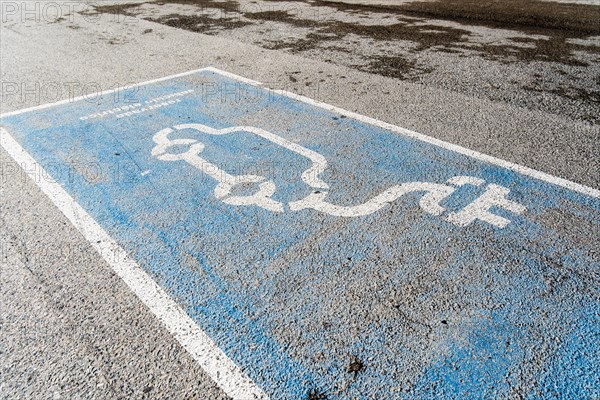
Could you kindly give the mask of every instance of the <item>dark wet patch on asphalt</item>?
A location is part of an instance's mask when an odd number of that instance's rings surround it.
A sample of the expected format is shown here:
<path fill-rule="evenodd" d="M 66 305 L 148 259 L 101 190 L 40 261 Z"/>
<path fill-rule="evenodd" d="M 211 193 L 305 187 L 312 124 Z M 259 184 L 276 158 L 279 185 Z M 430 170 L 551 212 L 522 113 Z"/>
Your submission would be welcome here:
<path fill-rule="evenodd" d="M 429 35 L 431 29 L 441 30 L 438 25 L 420 30 L 408 25 L 406 32 L 398 31 L 394 38 L 432 44 L 438 51 L 459 53 L 461 49 L 476 50 L 482 57 L 506 63 L 521 61 L 545 61 L 578 66 L 586 65 L 574 57 L 574 52 L 579 51 L 600 53 L 600 46 L 569 43 L 567 39 L 585 39 L 595 35 L 600 35 L 600 6 L 533 0 L 505 0 L 501 1 L 455 0 L 418 1 L 396 6 L 357 5 L 319 0 L 315 0 L 312 5 L 333 6 L 339 10 L 348 12 L 397 13 L 425 19 L 437 19 L 469 25 L 481 26 L 486 28 L 515 30 L 530 35 L 545 35 L 548 39 L 526 38 L 513 38 L 514 42 L 526 43 L 531 46 L 471 44 L 465 46 L 460 43 L 466 41 L 463 36 L 455 36 L 457 30 L 442 30 L 446 39 L 442 43 L 434 44 L 431 39 L 437 37 Z M 422 50 L 429 47 L 421 47 L 416 50 Z M 366 34 L 375 39 L 381 38 Z M 425 36 L 419 32 L 427 32 Z"/>
<path fill-rule="evenodd" d="M 477 25 L 490 28 L 497 28 L 518 30 L 528 33 L 538 29 L 557 29 L 578 36 L 600 35 L 600 8 L 597 6 L 573 3 L 561 3 L 552 1 L 534 0 L 512 0 L 492 1 L 470 0 L 451 0 L 415 1 L 399 5 L 367 5 L 351 4 L 333 1 L 313 0 L 312 5 L 335 7 L 338 11 L 354 12 L 387 13 L 400 13 L 426 19 L 436 19 L 449 20 L 470 25 Z"/>
<path fill-rule="evenodd" d="M 251 42 L 266 49 L 279 50 L 320 58 L 328 62 L 339 62 L 362 71 L 403 80 L 420 81 L 439 67 L 428 59 L 433 53 L 444 54 L 460 59 L 476 57 L 506 65 L 515 64 L 517 68 L 522 68 L 532 62 L 547 63 L 564 74 L 577 74 L 570 68 L 587 67 L 600 53 L 600 44 L 593 37 L 600 33 L 600 7 L 580 4 L 571 4 L 534 0 L 479 1 L 475 0 L 450 0 L 416 1 L 397 6 L 378 6 L 356 5 L 320 0 L 297 2 L 299 9 L 289 10 L 289 2 L 267 0 L 271 6 L 227 0 L 159 0 L 142 3 L 129 3 L 96 7 L 96 11 L 129 15 L 142 15 L 137 8 L 143 5 L 188 5 L 197 7 L 197 11 L 179 11 L 175 9 L 168 15 L 147 15 L 140 18 L 177 28 L 212 35 L 256 26 L 260 31 Z M 519 90 L 535 96 L 541 93 L 548 93 L 570 100 L 594 105 L 600 103 L 600 92 L 592 85 L 566 86 L 563 79 L 549 80 L 546 74 L 544 82 L 538 82 L 531 77 L 517 84 Z M 500 33 L 501 40 L 482 40 L 477 30 L 490 28 Z M 578 117 L 592 122 L 598 119 L 586 111 Z M 335 10 L 339 13 L 322 15 L 323 7 Z M 288 31 L 296 28 L 299 35 L 290 35 Z"/>
<path fill-rule="evenodd" d="M 230 0 L 215 1 L 211 0 L 157 0 L 155 3 L 159 5 L 171 4 L 190 5 L 194 5 L 202 8 L 207 7 L 219 9 L 226 12 L 240 12 L 240 7 L 238 1 Z"/>
<path fill-rule="evenodd" d="M 329 20 L 325 21 L 318 21 L 307 19 L 299 19 L 294 14 L 282 11 L 267 11 L 258 13 L 246 13 L 245 17 L 253 19 L 281 22 L 298 27 L 308 27 L 318 29 L 315 33 L 311 34 L 311 46 L 305 49 L 316 47 L 322 41 L 329 41 L 333 39 L 341 39 L 350 34 L 355 34 L 369 39 L 390 41 L 399 40 L 411 41 L 417 44 L 415 51 L 421 51 L 436 46 L 446 46 L 467 40 L 463 37 L 469 33 L 468 31 L 454 28 L 443 27 L 436 25 L 410 25 L 406 23 L 398 23 L 390 25 L 365 25 L 353 23 Z"/>
<path fill-rule="evenodd" d="M 218 30 L 235 29 L 243 27 L 253 23 L 242 21 L 235 17 L 229 18 L 213 18 L 202 14 L 190 15 L 171 14 L 158 18 L 147 18 L 147 20 L 169 26 L 205 34 L 214 35 L 218 34 Z"/>
<path fill-rule="evenodd" d="M 104 6 L 96 5 L 93 10 L 97 13 L 117 14 L 132 15 L 129 10 L 133 8 L 138 7 L 144 3 L 127 3 L 123 4 L 102 5 Z M 86 11 L 86 13 L 90 13 L 90 11 Z"/>
<path fill-rule="evenodd" d="M 378 41 L 407 41 L 415 43 L 414 52 L 430 49 L 447 53 L 459 53 L 465 50 L 474 52 L 479 56 L 506 63 L 524 61 L 544 61 L 581 66 L 585 64 L 575 58 L 574 53 L 578 51 L 600 53 L 600 46 L 570 43 L 568 39 L 587 38 L 591 35 L 600 33 L 600 7 L 529 0 L 512 0 L 500 2 L 483 2 L 472 0 L 460 0 L 424 2 L 415 2 L 400 6 L 390 7 L 355 5 L 318 0 L 308 3 L 313 6 L 332 6 L 346 12 L 394 13 L 400 22 L 389 25 L 369 25 L 331 20 L 317 20 L 303 17 L 287 11 L 275 10 L 254 12 L 244 11 L 236 1 L 184 0 L 163 0 L 147 3 L 160 5 L 171 4 L 194 5 L 202 8 L 200 12 L 190 15 L 172 14 L 158 18 L 146 19 L 170 26 L 197 32 L 215 34 L 220 29 L 224 30 L 241 28 L 253 24 L 240 18 L 262 22 L 268 21 L 285 23 L 295 27 L 316 29 L 305 37 L 292 40 L 267 40 L 259 44 L 268 49 L 285 49 L 295 53 L 314 49 L 334 40 L 339 40 L 351 34 Z M 414 23 L 419 20 L 404 19 L 397 13 L 424 18 L 438 18 L 442 20 L 494 28 L 513 29 L 527 34 L 542 35 L 548 38 L 514 38 L 514 44 L 485 44 L 469 41 L 468 30 L 433 24 Z M 392 77 L 406 77 L 408 63 L 384 61 L 371 63 L 368 71 Z M 139 3 L 95 7 L 98 12 L 131 14 L 130 8 L 139 7 Z M 220 15 L 205 11 L 209 9 L 222 10 Z M 414 72 L 421 74 L 428 70 L 416 67 Z M 391 65 L 401 66 L 400 71 L 392 71 Z M 236 17 L 223 13 L 239 13 Z M 376 68 L 381 63 L 382 69 Z"/>
<path fill-rule="evenodd" d="M 375 56 L 369 58 L 367 65 L 360 65 L 355 67 L 363 71 L 364 71 L 405 80 L 410 80 L 414 79 L 415 71 L 419 71 L 419 75 L 428 73 L 432 71 L 432 69 L 418 65 L 416 61 L 407 59 L 406 57 L 400 56 Z"/>

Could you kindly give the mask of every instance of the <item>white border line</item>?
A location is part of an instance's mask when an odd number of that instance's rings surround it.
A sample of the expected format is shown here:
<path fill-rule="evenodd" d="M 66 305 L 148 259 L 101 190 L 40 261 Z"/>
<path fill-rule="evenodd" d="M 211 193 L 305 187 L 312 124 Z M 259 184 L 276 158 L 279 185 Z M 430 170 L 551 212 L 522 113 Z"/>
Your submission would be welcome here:
<path fill-rule="evenodd" d="M 487 163 L 496 165 L 516 172 L 525 175 L 593 197 L 600 198 L 600 190 L 590 187 L 562 178 L 558 177 L 524 166 L 492 156 L 475 151 L 416 132 L 347 110 L 297 94 L 284 90 L 276 90 L 265 88 L 271 91 L 302 102 L 344 115 L 362 122 L 395 132 L 402 135 L 414 138 L 427 143 L 459 153 Z M 257 86 L 263 86 L 260 82 L 250 81 L 246 78 L 212 67 L 206 67 L 201 70 L 209 71 Z"/>
<path fill-rule="evenodd" d="M 137 87 L 181 77 L 204 71 L 209 71 L 255 86 L 259 86 L 271 91 L 327 110 L 336 112 L 357 120 L 406 136 L 414 138 L 427 143 L 459 153 L 487 163 L 499 166 L 527 176 L 596 198 L 600 198 L 600 190 L 524 166 L 472 150 L 419 133 L 331 105 L 283 90 L 275 90 L 264 87 L 260 82 L 212 67 L 206 67 L 190 71 L 123 87 L 77 97 L 56 102 L 1 114 L 0 119 L 2 118 L 73 102 Z"/>
<path fill-rule="evenodd" d="M 200 72 L 208 70 L 215 72 L 211 67 L 194 70 L 156 79 L 108 90 L 88 94 L 51 103 L 45 104 L 1 114 L 0 113 L 0 118 L 8 117 L 32 111 L 40 110 L 60 105 L 72 103 L 79 101 L 106 95 L 121 91 L 127 90 L 136 87 L 145 86 L 151 84 L 173 79 L 190 75 Z M 261 86 L 260 82 L 221 71 L 220 74 L 256 86 Z"/>
<path fill-rule="evenodd" d="M 484 162 L 502 167 L 516 172 L 525 175 L 593 197 L 600 198 L 600 190 L 590 187 L 562 178 L 558 177 L 524 166 L 492 156 L 475 151 L 416 132 L 403 128 L 334 106 L 283 90 L 272 90 L 275 92 L 330 111 L 334 111 L 360 121 L 413 138 L 443 148 L 459 153 Z"/>
<path fill-rule="evenodd" d="M 49 179 L 32 179 L 37 185 L 89 242 L 133 292 L 166 327 L 175 338 L 219 387 L 229 396 L 235 400 L 268 399 L 265 393 L 253 382 L 245 374 L 212 340 L 170 296 L 131 258 L 127 254 L 69 194 L 56 182 Z M 19 165 L 37 165 L 37 163 L 4 128 L 0 127 L 0 144 Z M 40 165 L 41 176 L 49 176 Z"/>
<path fill-rule="evenodd" d="M 33 180 L 36 184 L 83 235 L 108 263 L 116 273 L 169 330 L 177 340 L 225 393 L 236 400 L 267 399 L 266 394 L 253 382 L 222 351 L 199 327 L 138 264 L 134 261 L 58 183 L 41 179 Z M 334 106 L 283 90 L 271 90 L 274 92 L 327 110 L 336 112 L 357 120 L 388 130 L 492 164 L 596 198 L 600 198 L 599 190 L 453 144 Z M 213 67 L 207 67 L 140 83 L 1 114 L 0 119 L 29 112 L 109 94 L 124 90 L 177 78 L 204 71 L 210 71 L 255 86 L 263 86 L 260 82 L 242 77 Z M 16 162 L 22 165 L 36 165 L 35 161 L 6 130 L 0 127 L 0 144 Z M 40 166 L 41 173 L 46 173 Z"/>

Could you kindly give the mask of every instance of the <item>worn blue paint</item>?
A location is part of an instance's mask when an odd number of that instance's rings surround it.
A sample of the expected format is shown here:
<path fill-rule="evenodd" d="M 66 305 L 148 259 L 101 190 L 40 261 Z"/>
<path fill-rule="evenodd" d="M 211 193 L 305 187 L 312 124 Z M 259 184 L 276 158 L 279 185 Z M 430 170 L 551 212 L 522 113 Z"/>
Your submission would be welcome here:
<path fill-rule="evenodd" d="M 598 380 L 600 331 L 598 288 L 598 238 L 600 205 L 599 200 L 348 118 L 208 72 L 203 72 L 137 88 L 133 94 L 140 101 L 190 89 L 196 90 L 177 104 L 121 120 L 112 116 L 82 122 L 79 117 L 124 104 L 111 95 L 4 118 L 2 123 L 25 149 L 126 249 L 248 375 L 275 399 L 304 399 L 313 388 L 329 398 L 516 398 L 591 398 L 600 396 Z M 395 184 L 413 181 L 443 182 L 455 175 L 472 175 L 511 189 L 510 198 L 528 207 L 521 216 L 496 210 L 513 222 L 502 230 L 480 222 L 462 229 L 417 208 L 418 195 L 409 195 L 370 216 L 342 220 L 310 210 L 277 214 L 259 208 L 227 205 L 213 197 L 214 181 L 184 162 L 164 162 L 151 156 L 153 134 L 179 123 L 199 123 L 217 128 L 249 124 L 271 131 L 324 155 L 331 164 L 322 178 L 331 185 L 330 201 L 341 204 L 357 204 Z M 276 199 L 286 203 L 303 197 L 312 191 L 299 179 L 309 161 L 250 133 L 216 137 L 202 136 L 206 149 L 203 156 L 231 172 L 253 173 L 260 169 L 277 183 Z M 443 204 L 450 210 L 460 209 L 482 193 L 476 188 L 463 188 Z M 365 369 L 357 374 L 345 372 L 352 354 L 364 361 Z M 237 95 L 251 92 L 251 98 Z"/>

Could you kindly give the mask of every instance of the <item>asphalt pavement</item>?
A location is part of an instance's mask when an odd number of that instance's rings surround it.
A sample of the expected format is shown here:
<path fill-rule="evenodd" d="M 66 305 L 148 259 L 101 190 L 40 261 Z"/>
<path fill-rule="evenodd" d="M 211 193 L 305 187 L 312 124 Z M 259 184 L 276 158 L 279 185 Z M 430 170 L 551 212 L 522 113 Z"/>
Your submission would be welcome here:
<path fill-rule="evenodd" d="M 348 205 L 389 188 L 403 159 L 418 167 L 397 176 L 408 179 L 414 174 L 441 184 L 450 176 L 480 173 L 487 182 L 510 187 L 512 199 L 528 209 L 505 214 L 508 226 L 480 224 L 467 233 L 445 219 L 387 201 L 362 220 L 334 219 L 337 214 L 360 212 L 324 207 L 316 216 L 277 197 L 286 210 L 283 222 L 265 211 L 220 202 L 212 183 L 187 165 L 161 161 L 152 171 L 142 168 L 135 176 L 151 176 L 153 188 L 116 185 L 105 198 L 93 190 L 106 183 L 77 168 L 79 158 L 101 164 L 105 133 L 126 132 L 120 140 L 132 161 L 141 164 L 152 136 L 189 111 L 183 108 L 145 120 L 132 118 L 116 126 L 102 119 L 98 130 L 66 129 L 51 140 L 38 142 L 41 133 L 65 116 L 34 112 L 2 121 L 39 164 L 19 166 L 5 148 L 0 149 L 2 172 L 1 232 L 2 398 L 229 398 L 219 380 L 203 369 L 197 359 L 115 271 L 112 264 L 39 187 L 54 163 L 69 162 L 86 184 L 62 183 L 63 187 L 207 334 L 270 398 L 551 398 L 598 398 L 598 310 L 600 219 L 597 191 L 600 187 L 598 75 L 600 68 L 598 32 L 556 28 L 554 19 L 535 27 L 456 16 L 429 15 L 423 10 L 318 2 L 204 2 L 200 8 L 184 0 L 98 4 L 39 2 L 1 2 L 0 61 L 3 113 L 91 94 L 81 107 L 69 100 L 61 113 L 82 117 L 86 110 L 124 102 L 129 93 L 154 101 L 176 91 L 164 82 L 137 89 L 121 89 L 99 98 L 94 94 L 207 67 L 211 67 L 384 122 L 379 126 L 327 106 L 320 111 L 276 96 L 262 111 L 238 98 L 238 79 L 205 72 L 172 83 L 179 93 L 192 87 L 204 117 L 195 123 L 255 126 L 325 155 L 334 170 L 325 177 L 340 185 L 338 202 Z M 405 141 L 402 131 L 384 128 L 387 123 L 551 176 L 550 181 L 505 172 L 505 166 L 483 167 L 468 154 L 451 155 Z M 148 231 L 132 231 L 126 219 L 145 218 L 158 230 L 167 225 L 160 244 L 176 243 L 171 250 L 198 259 L 198 278 L 154 270 L 153 262 L 168 253 Z M 242 143 L 262 149 L 260 160 L 294 166 L 305 164 L 245 138 L 215 148 L 234 149 L 217 156 L 219 163 L 245 159 L 236 152 Z M 203 200 L 199 219 L 187 219 L 189 191 L 174 192 L 169 179 L 193 187 L 195 179 L 211 190 L 191 192 Z M 171 205 L 158 213 L 144 198 Z M 593 14 L 595 6 L 559 3 L 590 8 L 564 11 Z M 117 218 L 111 200 L 117 199 L 125 211 Z M 406 148 L 412 149 L 406 159 L 394 158 Z M 149 143 L 136 146 L 138 135 Z M 558 44 L 563 54 L 547 49 Z M 293 187 L 285 196 L 305 190 Z M 234 318 L 242 329 L 230 328 Z"/>

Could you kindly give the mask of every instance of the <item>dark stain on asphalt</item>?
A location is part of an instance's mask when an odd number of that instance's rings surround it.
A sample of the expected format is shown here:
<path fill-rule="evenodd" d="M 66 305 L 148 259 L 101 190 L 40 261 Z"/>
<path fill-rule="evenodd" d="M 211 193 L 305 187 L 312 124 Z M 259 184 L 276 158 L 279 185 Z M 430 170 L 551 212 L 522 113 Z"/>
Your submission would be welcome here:
<path fill-rule="evenodd" d="M 318 27 L 322 24 L 318 21 L 308 19 L 304 19 L 294 18 L 294 15 L 287 11 L 281 10 L 269 10 L 271 11 L 249 12 L 244 14 L 245 17 L 248 18 L 261 21 L 270 21 L 285 22 L 294 25 L 294 26 L 311 28 L 312 27 Z"/>
<path fill-rule="evenodd" d="M 588 91 L 583 89 L 573 88 L 562 86 L 552 89 L 547 88 L 543 86 L 541 82 L 537 82 L 534 84 L 525 86 L 524 88 L 529 91 L 543 93 L 543 92 L 557 94 L 555 95 L 573 100 L 581 100 L 581 101 L 597 103 L 600 105 L 600 92 L 596 91 Z M 591 115 L 589 115 L 591 121 L 593 119 Z"/>
<path fill-rule="evenodd" d="M 267 48 L 288 48 L 295 52 L 310 50 L 318 46 L 324 41 L 343 38 L 350 33 L 380 41 L 410 41 L 417 45 L 410 51 L 415 53 L 432 48 L 437 51 L 449 52 L 473 51 L 482 57 L 506 63 L 524 61 L 541 61 L 554 62 L 571 66 L 585 66 L 586 64 L 574 57 L 574 52 L 580 51 L 600 53 L 600 46 L 570 43 L 568 39 L 584 39 L 600 31 L 600 7 L 591 6 L 580 9 L 578 5 L 567 4 L 566 10 L 571 10 L 562 21 L 552 18 L 548 20 L 538 17 L 540 11 L 527 5 L 527 1 L 520 2 L 521 6 L 520 10 L 515 10 L 514 2 L 510 1 L 504 7 L 504 19 L 497 16 L 486 18 L 483 5 L 493 4 L 497 7 L 498 2 L 478 2 L 481 14 L 473 13 L 462 14 L 455 12 L 434 15 L 440 19 L 494 28 L 511 29 L 528 34 L 542 35 L 548 37 L 543 39 L 525 38 L 516 38 L 514 45 L 494 45 L 469 42 L 468 30 L 437 25 L 433 23 L 416 25 L 414 20 L 407 20 L 393 25 L 366 25 L 336 21 L 317 21 L 298 18 L 293 14 L 282 11 L 271 11 L 244 14 L 248 18 L 282 22 L 299 27 L 308 27 L 317 29 L 312 35 L 293 44 L 282 41 Z M 405 71 L 389 73 L 388 63 L 384 62 L 382 70 L 376 70 L 377 62 L 368 70 L 385 76 L 400 77 L 407 75 Z M 379 8 L 372 6 L 362 6 L 332 3 L 344 10 L 361 9 L 391 12 L 389 8 Z M 575 16 L 595 16 L 595 28 L 575 22 Z M 558 4 L 558 7 L 542 7 L 543 11 L 549 9 L 561 12 L 563 3 L 534 2 L 532 3 Z M 408 3 L 430 6 L 438 2 Z M 405 12 L 405 8 L 395 8 L 394 13 Z M 317 1 L 313 5 L 332 4 L 328 2 Z M 458 10 L 463 10 L 458 5 L 459 1 L 453 1 Z M 433 17 L 418 12 L 419 17 Z M 415 15 L 410 7 L 407 14 Z M 472 0 L 461 0 L 469 5 Z M 449 9 L 447 4 L 441 9 Z M 529 12 L 534 12 L 534 16 L 530 16 Z M 478 14 L 481 18 L 475 19 Z"/>
<path fill-rule="evenodd" d="M 307 395 L 308 400 L 322 400 L 326 399 L 326 396 L 318 390 L 313 389 L 309 391 L 308 396 Z"/>
<path fill-rule="evenodd" d="M 295 39 L 294 41 L 278 40 L 271 40 L 259 43 L 262 47 L 272 50 L 280 50 L 284 49 L 294 54 L 314 49 L 321 46 L 322 42 L 340 39 L 336 36 L 332 37 L 322 33 L 308 33 L 305 38 L 299 39 Z"/>
<path fill-rule="evenodd" d="M 315 28 L 316 32 L 311 33 L 309 38 L 310 46 L 305 45 L 300 48 L 306 50 L 316 47 L 321 41 L 339 40 L 348 35 L 353 34 L 376 40 L 383 40 L 387 41 L 402 40 L 410 41 L 417 44 L 415 51 L 424 50 L 436 46 L 443 46 L 448 45 L 466 40 L 463 36 L 470 32 L 464 30 L 433 25 L 411 25 L 405 22 L 389 25 L 366 25 L 337 21 L 320 21 L 298 18 L 293 14 L 282 11 L 264 11 L 266 12 L 244 14 L 247 18 L 281 22 L 303 28 Z"/>
<path fill-rule="evenodd" d="M 431 72 L 432 70 L 428 68 L 418 66 L 416 60 L 410 60 L 402 56 L 373 56 L 368 58 L 368 65 L 358 65 L 354 68 L 364 71 L 405 80 L 414 80 L 416 76 Z"/>
<path fill-rule="evenodd" d="M 240 7 L 238 2 L 233 0 L 218 1 L 208 0 L 159 0 L 155 3 L 161 5 L 169 4 L 192 5 L 197 6 L 201 8 L 206 8 L 219 9 L 226 12 L 236 12 L 240 11 Z"/>
<path fill-rule="evenodd" d="M 193 15 L 173 14 L 149 20 L 170 26 L 202 33 L 217 34 L 218 30 L 239 28 L 253 24 L 240 18 L 264 22 L 270 21 L 279 22 L 302 28 L 310 28 L 314 30 L 303 38 L 291 40 L 266 40 L 258 44 L 268 49 L 280 50 L 285 49 L 295 54 L 321 47 L 324 43 L 342 39 L 351 34 L 379 41 L 408 41 L 416 44 L 410 51 L 414 53 L 429 49 L 449 53 L 473 52 L 477 55 L 503 63 L 537 61 L 554 62 L 570 66 L 585 66 L 586 64 L 574 57 L 574 52 L 581 51 L 600 54 L 600 46 L 575 44 L 567 39 L 584 39 L 595 34 L 600 34 L 600 7 L 533 0 L 480 1 L 476 0 L 439 0 L 424 2 L 419 1 L 397 6 L 354 5 L 316 0 L 308 3 L 313 6 L 333 6 L 343 12 L 364 12 L 394 14 L 399 22 L 391 25 L 368 25 L 330 20 L 315 20 L 281 10 L 247 12 L 241 9 L 237 1 L 189 0 L 161 0 L 154 3 L 159 5 L 172 4 L 196 5 L 201 9 Z M 432 22 L 415 24 L 415 17 L 429 19 L 433 18 L 472 25 L 515 30 L 528 34 L 542 35 L 548 38 L 512 38 L 513 44 L 485 44 L 469 42 L 469 30 L 438 25 Z M 428 72 L 413 63 L 386 57 L 375 60 L 363 69 L 378 74 L 404 79 L 409 78 L 409 70 L 419 75 Z M 132 15 L 131 8 L 139 6 L 139 3 L 122 4 L 96 7 L 96 11 L 127 14 Z M 392 66 L 398 66 L 399 70 L 395 71 Z"/>
<path fill-rule="evenodd" d="M 315 0 L 310 3 L 316 6 L 336 7 L 339 11 L 356 12 L 387 13 L 401 13 L 407 15 L 427 19 L 434 19 L 451 20 L 456 22 L 493 28 L 512 29 L 523 31 L 527 33 L 537 29 L 554 29 L 567 32 L 578 37 L 596 35 L 600 34 L 600 7 L 589 5 L 538 0 L 497 0 L 490 1 L 472 0 L 449 0 L 415 1 L 399 5 L 370 5 L 350 4 L 332 1 Z"/>
<path fill-rule="evenodd" d="M 575 54 L 600 54 L 600 45 L 595 43 L 581 44 L 571 39 L 587 39 L 600 33 L 600 7 L 596 6 L 532 0 L 481 1 L 477 0 L 449 0 L 417 1 L 396 6 L 358 5 L 317 0 L 305 3 L 312 7 L 327 6 L 348 14 L 380 15 L 393 16 L 398 22 L 386 25 L 370 25 L 329 19 L 307 18 L 308 13 L 295 13 L 271 8 L 264 12 L 251 7 L 241 7 L 237 1 L 193 0 L 160 0 L 146 3 L 160 5 L 173 4 L 194 5 L 199 7 L 198 12 L 187 14 L 174 14 L 146 19 L 169 26 L 216 36 L 220 31 L 242 28 L 249 25 L 276 22 L 312 31 L 301 38 L 263 39 L 255 43 L 267 49 L 283 50 L 296 54 L 314 50 L 351 53 L 355 51 L 353 44 L 344 42 L 351 35 L 357 35 L 367 40 L 396 43 L 408 42 L 413 44 L 403 48 L 403 54 L 392 53 L 364 56 L 364 63 L 352 66 L 358 70 L 398 79 L 414 81 L 434 70 L 419 62 L 419 53 L 426 50 L 453 54 L 462 57 L 478 57 L 502 63 L 552 62 L 568 67 L 583 67 L 589 65 Z M 482 27 L 513 30 L 531 37 L 514 36 L 499 43 L 481 43 L 471 40 L 472 31 L 435 23 L 432 19 Z M 572 100 L 600 103 L 600 92 L 596 90 L 568 90 L 561 87 L 550 88 L 545 85 L 523 85 L 524 90 L 532 92 L 548 92 Z M 145 3 L 125 3 L 94 8 L 98 12 L 136 15 L 135 8 Z M 279 0 L 267 0 L 277 4 Z"/>
<path fill-rule="evenodd" d="M 586 46 L 567 42 L 569 38 L 562 36 L 553 36 L 548 39 L 520 38 L 511 38 L 515 45 L 497 44 L 499 45 L 482 44 L 477 47 L 472 47 L 456 46 L 468 49 L 473 49 L 480 52 L 483 57 L 499 62 L 506 63 L 521 61 L 527 62 L 532 61 L 553 62 L 568 66 L 587 66 L 588 64 L 574 57 L 575 51 L 581 51 L 591 53 L 600 54 L 600 46 Z"/>
<path fill-rule="evenodd" d="M 355 373 L 355 374 L 363 370 L 364 369 L 364 365 L 362 361 L 358 358 L 355 356 L 353 356 L 346 370 L 349 373 Z"/>
<path fill-rule="evenodd" d="M 132 15 L 129 9 L 137 7 L 141 5 L 140 3 L 126 3 L 122 4 L 102 5 L 104 6 L 96 5 L 94 8 L 95 13 L 99 13 L 101 14 L 105 13 L 110 14 L 115 14 Z M 90 13 L 90 11 L 86 9 L 86 13 Z"/>
<path fill-rule="evenodd" d="M 253 24 L 250 22 L 241 21 L 238 16 L 233 16 L 226 14 L 239 11 L 239 5 L 237 1 L 186 0 L 161 0 L 154 2 L 147 2 L 148 4 L 165 5 L 169 4 L 194 5 L 199 7 L 198 12 L 192 15 L 172 14 L 156 18 L 144 18 L 147 20 L 165 25 L 190 31 L 212 35 L 217 34 L 219 30 L 234 29 Z M 146 3 L 126 3 L 122 4 L 100 6 L 96 6 L 95 11 L 99 13 L 110 13 L 136 16 L 133 9 Z"/>
<path fill-rule="evenodd" d="M 157 18 L 148 18 L 149 21 L 155 22 L 173 27 L 206 34 L 213 35 L 217 34 L 219 30 L 230 29 L 234 29 L 253 24 L 252 23 L 242 21 L 235 17 L 227 18 L 223 17 L 217 18 L 203 14 L 189 15 L 171 14 L 169 15 Z"/>
<path fill-rule="evenodd" d="M 465 40 L 450 37 L 443 43 L 433 44 L 429 47 L 438 46 L 436 50 L 446 52 L 455 52 L 459 49 L 476 50 L 482 57 L 506 63 L 520 61 L 549 61 L 571 66 L 585 66 L 586 64 L 574 58 L 574 52 L 581 51 L 600 53 L 600 46 L 569 43 L 567 39 L 584 39 L 600 34 L 600 6 L 534 0 L 512 0 L 492 1 L 470 0 L 453 0 L 417 1 L 397 6 L 355 5 L 317 0 L 311 4 L 324 6 L 333 4 L 339 11 L 346 11 L 402 14 L 425 19 L 437 19 L 490 28 L 515 30 L 530 35 L 544 35 L 549 39 L 518 38 L 513 41 L 530 44 L 530 46 L 493 45 L 477 44 L 461 45 Z M 409 35 L 397 35 L 404 40 L 431 42 L 422 36 L 419 41 Z M 441 29 L 434 25 L 425 30 L 428 34 L 430 29 Z M 422 50 L 428 48 L 421 46 L 415 50 Z M 418 30 L 411 35 L 420 35 Z"/>

